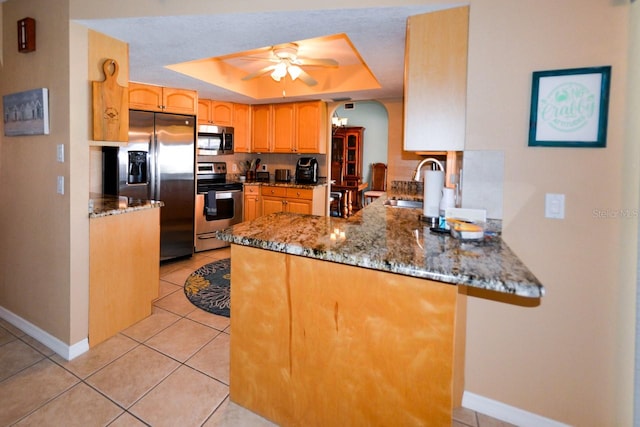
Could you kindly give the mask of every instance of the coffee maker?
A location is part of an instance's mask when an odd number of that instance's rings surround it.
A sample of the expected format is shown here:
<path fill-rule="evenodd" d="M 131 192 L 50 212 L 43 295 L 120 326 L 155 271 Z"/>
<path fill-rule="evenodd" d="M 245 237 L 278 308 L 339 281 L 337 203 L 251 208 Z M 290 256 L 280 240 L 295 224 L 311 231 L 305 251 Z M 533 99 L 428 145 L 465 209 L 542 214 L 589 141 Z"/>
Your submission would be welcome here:
<path fill-rule="evenodd" d="M 296 183 L 301 184 L 316 184 L 318 181 L 318 164 L 316 159 L 312 157 L 300 157 L 297 162 L 295 177 Z"/>

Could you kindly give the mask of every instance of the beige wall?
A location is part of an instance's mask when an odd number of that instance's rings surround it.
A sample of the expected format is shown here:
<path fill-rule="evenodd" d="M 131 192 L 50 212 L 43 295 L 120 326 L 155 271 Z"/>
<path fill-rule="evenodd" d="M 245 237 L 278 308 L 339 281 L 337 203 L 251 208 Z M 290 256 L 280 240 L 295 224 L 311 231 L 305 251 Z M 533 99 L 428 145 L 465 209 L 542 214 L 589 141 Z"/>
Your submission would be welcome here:
<path fill-rule="evenodd" d="M 630 425 L 632 417 L 633 353 L 637 218 L 594 218 L 592 210 L 638 209 L 638 170 L 637 127 L 631 119 L 625 135 L 627 80 L 628 24 L 630 8 L 636 16 L 639 5 L 620 0 L 471 0 L 467 139 L 468 149 L 505 151 L 504 239 L 545 285 L 547 293 L 538 307 L 527 308 L 478 298 L 469 299 L 466 390 L 556 420 L 580 426 Z M 81 312 L 86 311 L 86 210 L 88 174 L 80 163 L 87 155 L 81 88 L 68 82 L 83 78 L 67 66 L 81 60 L 74 40 L 69 58 L 64 0 L 10 0 L 3 5 L 4 67 L 0 69 L 1 94 L 37 87 L 52 89 L 52 136 L 0 139 L 0 304 L 71 344 L 87 332 Z M 596 65 L 613 65 L 608 141 L 606 149 L 527 148 L 531 71 Z M 266 2 L 210 2 L 206 0 L 127 1 L 68 0 L 73 18 L 190 13 L 288 9 L 289 0 Z M 399 151 L 402 105 L 398 102 L 384 102 L 390 114 L 390 174 L 399 178 L 415 167 L 415 161 Z M 38 55 L 16 53 L 14 23 L 28 14 L 39 20 Z M 350 0 L 317 2 L 300 0 L 295 7 L 309 9 L 413 4 L 413 0 Z M 543 218 L 544 194 L 548 192 L 566 193 L 566 218 L 560 221 Z M 55 195 L 55 175 L 71 176 L 71 198 Z M 64 142 L 72 160 L 64 164 L 55 163 L 55 143 Z M 24 170 L 26 164 L 35 166 L 35 173 Z M 640 102 L 636 96 L 629 101 L 636 108 Z M 422 0 L 426 4 L 440 4 L 438 0 Z M 72 25 L 73 36 L 82 31 Z"/>
<path fill-rule="evenodd" d="M 615 211 L 626 208 L 637 208 L 637 198 L 622 199 L 623 184 L 632 185 L 637 192 L 638 172 L 637 156 L 626 173 L 629 180 L 625 182 L 621 168 L 625 158 L 625 98 L 627 91 L 627 48 L 629 6 L 600 0 L 526 1 L 485 0 L 471 3 L 467 128 L 467 148 L 505 150 L 504 214 L 504 238 L 547 288 L 547 293 L 539 307 L 526 308 L 474 298 L 469 301 L 466 390 L 571 424 L 583 426 L 628 425 L 624 420 L 630 416 L 632 367 L 629 362 L 632 336 L 617 334 L 632 317 L 634 270 L 621 271 L 620 260 L 635 253 L 636 232 L 623 236 L 621 230 L 635 231 L 637 219 L 597 218 L 592 214 L 595 209 Z M 528 148 L 527 137 L 532 70 L 613 65 L 607 149 Z M 544 219 L 544 193 L 562 193 L 566 195 L 566 218 L 561 220 Z"/>
<path fill-rule="evenodd" d="M 0 94 L 6 94 L 39 88 L 49 88 L 50 134 L 42 136 L 2 137 L 0 176 L 0 244 L 0 306 L 25 319 L 66 343 L 74 342 L 86 336 L 86 315 L 78 317 L 72 314 L 70 295 L 72 291 L 72 262 L 78 270 L 73 272 L 76 277 L 88 271 L 86 265 L 78 265 L 72 259 L 72 209 L 70 195 L 70 172 L 74 166 L 69 158 L 64 164 L 56 161 L 56 144 L 64 144 L 66 153 L 73 153 L 70 141 L 70 97 L 68 9 L 62 1 L 34 0 L 26 1 L 10 0 L 3 4 L 3 65 L 0 69 Z M 25 54 L 17 52 L 16 22 L 28 15 L 37 21 L 37 51 Z M 65 196 L 56 194 L 56 176 L 65 176 Z M 74 229 L 88 224 L 86 214 L 73 225 Z M 84 276 L 80 292 L 86 294 L 87 280 Z M 79 330 L 71 325 L 79 319 Z"/>

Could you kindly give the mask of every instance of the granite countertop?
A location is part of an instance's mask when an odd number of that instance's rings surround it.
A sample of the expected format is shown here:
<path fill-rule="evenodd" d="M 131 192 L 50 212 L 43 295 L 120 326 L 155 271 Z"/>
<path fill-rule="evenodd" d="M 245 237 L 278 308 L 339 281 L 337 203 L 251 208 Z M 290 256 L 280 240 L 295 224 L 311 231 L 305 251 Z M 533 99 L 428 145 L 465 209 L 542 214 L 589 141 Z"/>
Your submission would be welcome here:
<path fill-rule="evenodd" d="M 270 186 L 285 187 L 294 188 L 309 189 L 313 189 L 319 187 L 326 187 L 328 184 L 325 182 L 320 182 L 316 184 L 298 184 L 294 182 L 296 181 L 283 182 L 271 180 L 267 182 L 261 181 L 243 182 L 244 185 L 259 185 Z"/>
<path fill-rule="evenodd" d="M 89 218 L 95 218 L 126 213 L 146 209 L 159 208 L 165 205 L 162 201 L 146 200 L 99 194 L 90 194 L 89 211 Z"/>
<path fill-rule="evenodd" d="M 231 243 L 372 269 L 439 281 L 456 285 L 463 285 L 526 297 L 538 298 L 544 296 L 544 287 L 497 234 L 479 241 L 464 241 L 456 239 L 447 234 L 435 234 L 419 219 L 422 209 L 394 208 L 384 206 L 385 197 L 381 197 L 348 219 L 286 213 L 275 213 L 233 226 L 216 234 L 218 238 Z M 331 235 L 337 231 L 339 235 L 334 240 Z"/>

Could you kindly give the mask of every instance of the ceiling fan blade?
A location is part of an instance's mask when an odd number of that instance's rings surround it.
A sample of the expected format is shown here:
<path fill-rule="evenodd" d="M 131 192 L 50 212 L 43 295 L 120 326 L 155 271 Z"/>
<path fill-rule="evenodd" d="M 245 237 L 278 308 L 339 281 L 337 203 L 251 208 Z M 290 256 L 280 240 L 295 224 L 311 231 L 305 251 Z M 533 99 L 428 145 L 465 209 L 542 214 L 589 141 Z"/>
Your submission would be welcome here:
<path fill-rule="evenodd" d="M 269 65 L 255 72 L 249 74 L 243 77 L 242 80 L 249 80 L 257 77 L 267 73 L 274 70 L 276 66 L 277 65 Z"/>
<path fill-rule="evenodd" d="M 299 58 L 295 61 L 299 63 L 297 65 L 310 66 L 338 67 L 338 62 L 333 59 L 327 58 Z"/>
<path fill-rule="evenodd" d="M 309 86 L 315 86 L 318 82 L 306 72 L 302 69 L 300 74 L 297 78 L 301 80 L 304 83 Z"/>
<path fill-rule="evenodd" d="M 238 58 L 243 61 L 260 61 L 271 62 L 276 63 L 281 61 L 277 58 L 265 57 L 251 56 L 246 56 Z"/>

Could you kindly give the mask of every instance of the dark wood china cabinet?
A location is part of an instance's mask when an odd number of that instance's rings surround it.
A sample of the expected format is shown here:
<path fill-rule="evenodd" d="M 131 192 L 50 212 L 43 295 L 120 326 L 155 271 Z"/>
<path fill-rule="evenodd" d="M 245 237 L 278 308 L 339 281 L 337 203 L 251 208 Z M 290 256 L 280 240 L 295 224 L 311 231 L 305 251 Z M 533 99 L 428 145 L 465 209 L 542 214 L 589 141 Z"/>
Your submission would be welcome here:
<path fill-rule="evenodd" d="M 360 208 L 360 194 L 363 190 L 362 175 L 363 165 L 362 163 L 364 127 L 342 127 L 334 130 L 332 138 L 331 171 L 332 191 L 340 191 L 344 195 L 343 199 L 344 207 L 344 217 L 350 215 L 355 207 L 356 210 Z"/>

